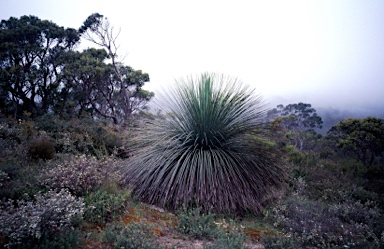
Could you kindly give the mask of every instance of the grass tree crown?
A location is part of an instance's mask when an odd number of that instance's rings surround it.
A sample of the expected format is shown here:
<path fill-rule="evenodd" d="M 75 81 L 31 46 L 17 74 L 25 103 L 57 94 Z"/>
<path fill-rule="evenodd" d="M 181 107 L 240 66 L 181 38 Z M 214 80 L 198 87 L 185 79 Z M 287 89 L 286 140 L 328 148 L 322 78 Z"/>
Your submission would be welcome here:
<path fill-rule="evenodd" d="M 271 187 L 281 185 L 283 175 L 278 158 L 274 154 L 273 150 L 249 134 L 260 125 L 260 119 L 265 112 L 260 96 L 255 94 L 253 90 L 242 85 L 238 80 L 225 76 L 205 73 L 195 78 L 191 77 L 177 81 L 176 87 L 169 92 L 167 100 L 162 106 L 166 116 L 147 125 L 137 138 L 137 145 L 134 155 L 131 159 L 124 178 L 133 188 L 132 194 L 138 197 L 143 201 L 168 208 L 175 209 L 182 205 L 191 206 L 199 206 L 204 209 L 224 213 L 244 211 L 258 212 L 265 197 L 270 193 Z"/>
<path fill-rule="evenodd" d="M 168 104 L 164 104 L 169 114 L 168 125 L 173 128 L 176 135 L 183 134 L 186 141 L 186 146 L 193 145 L 203 149 L 221 148 L 232 138 L 240 134 L 253 129 L 259 125 L 257 121 L 264 112 L 260 96 L 254 94 L 254 90 L 243 86 L 242 83 L 235 79 L 221 75 L 208 74 L 206 73 L 196 78 L 192 78 L 182 79 L 176 83 L 176 87 L 172 92 Z"/>

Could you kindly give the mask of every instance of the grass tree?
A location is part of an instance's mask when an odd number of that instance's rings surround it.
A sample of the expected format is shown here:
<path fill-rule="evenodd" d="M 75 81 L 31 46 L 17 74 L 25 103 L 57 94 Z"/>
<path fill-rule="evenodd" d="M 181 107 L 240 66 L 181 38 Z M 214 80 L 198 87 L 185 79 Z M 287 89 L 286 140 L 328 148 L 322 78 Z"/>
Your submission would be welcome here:
<path fill-rule="evenodd" d="M 279 159 L 274 152 L 270 145 L 250 134 L 256 129 L 260 127 L 260 118 L 264 115 L 265 111 L 261 98 L 253 89 L 245 87 L 236 79 L 220 75 L 205 73 L 195 78 L 191 77 L 177 81 L 175 87 L 167 93 L 167 101 L 162 103 L 161 108 L 166 115 L 147 124 L 138 135 L 133 155 L 129 162 L 125 176 L 126 183 L 132 185 L 132 194 L 145 202 L 172 209 L 176 209 L 182 206 L 193 207 L 197 206 L 205 210 L 209 210 L 221 213 L 260 212 L 263 203 L 275 187 L 281 186 L 284 181 L 284 171 Z"/>

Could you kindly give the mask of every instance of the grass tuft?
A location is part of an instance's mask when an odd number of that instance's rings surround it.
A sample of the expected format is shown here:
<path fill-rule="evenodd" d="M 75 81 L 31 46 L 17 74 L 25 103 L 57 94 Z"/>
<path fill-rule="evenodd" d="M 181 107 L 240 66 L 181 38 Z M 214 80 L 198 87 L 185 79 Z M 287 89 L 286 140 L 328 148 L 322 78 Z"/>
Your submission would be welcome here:
<path fill-rule="evenodd" d="M 125 176 L 125 182 L 133 186 L 132 195 L 144 202 L 175 210 L 183 206 L 190 208 L 198 206 L 204 211 L 211 210 L 218 213 L 237 213 L 248 212 L 259 213 L 263 202 L 275 187 L 281 186 L 284 180 L 284 172 L 278 157 L 270 145 L 266 146 L 262 139 L 256 139 L 248 134 L 261 126 L 261 118 L 265 112 L 261 97 L 235 79 L 223 76 L 211 74 L 203 74 L 199 77 L 179 81 L 176 88 L 169 92 L 168 101 L 161 106 L 165 112 L 165 116 L 147 124 L 138 136 Z"/>

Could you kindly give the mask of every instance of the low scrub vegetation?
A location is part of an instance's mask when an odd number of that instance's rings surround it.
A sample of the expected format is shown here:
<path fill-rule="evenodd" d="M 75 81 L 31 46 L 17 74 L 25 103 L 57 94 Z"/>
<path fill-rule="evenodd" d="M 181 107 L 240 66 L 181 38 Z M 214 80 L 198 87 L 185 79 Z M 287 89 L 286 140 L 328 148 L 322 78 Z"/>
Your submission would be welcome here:
<path fill-rule="evenodd" d="M 146 200 L 146 190 L 127 184 L 127 174 L 138 173 L 131 184 L 136 184 L 149 179 L 156 180 L 155 188 L 160 188 L 168 177 L 175 177 L 182 164 L 168 172 L 158 172 L 157 178 L 143 179 L 161 160 L 160 148 L 175 151 L 176 148 L 161 147 L 161 141 L 157 144 L 143 134 L 143 128 L 124 128 L 86 119 L 78 122 L 48 116 L 33 120 L 26 114 L 25 120 L 17 121 L 6 118 L 0 119 L 0 248 L 197 248 L 201 249 L 228 248 L 382 248 L 384 243 L 383 161 L 382 155 L 373 154 L 372 164 L 351 155 L 350 148 L 345 152 L 337 145 L 334 133 L 323 137 L 310 136 L 301 146 L 296 146 L 286 129 L 278 121 L 259 124 L 239 137 L 249 151 L 260 150 L 249 157 L 254 159 L 261 154 L 279 157 L 272 160 L 272 167 L 256 177 L 274 176 L 280 171 L 284 176 L 266 192 L 264 184 L 259 191 L 261 198 L 254 210 L 239 206 L 222 210 L 223 199 L 218 208 L 214 206 L 216 202 L 206 202 L 202 198 L 182 204 L 184 196 L 178 195 L 179 201 L 158 205 Z M 237 171 L 233 169 L 230 173 L 221 175 L 221 187 L 231 180 L 239 185 L 245 177 L 231 178 Z M 150 193 L 171 194 L 176 190 L 170 184 L 165 192 L 153 188 Z M 251 165 L 268 167 L 269 158 Z M 162 115 L 149 120 L 163 122 L 167 118 Z M 148 143 L 140 151 L 143 137 Z M 227 185 L 227 191 L 233 191 L 233 185 Z M 156 154 L 150 154 L 153 148 L 158 149 Z M 307 138 L 305 134 L 295 134 L 299 137 Z M 184 181 L 174 181 L 178 187 Z M 182 146 L 177 148 L 187 153 Z M 212 171 L 205 174 L 213 177 Z M 245 187 L 241 191 L 251 191 Z M 263 178 L 269 181 L 275 178 Z M 249 186 L 247 182 L 240 186 Z M 276 170 L 268 175 L 269 170 Z M 196 181 L 201 184 L 209 182 Z M 210 188 L 203 190 L 209 192 Z"/>
<path fill-rule="evenodd" d="M 101 187 L 112 175 L 116 174 L 116 170 L 114 168 L 114 162 L 111 160 L 100 161 L 93 157 L 88 157 L 84 156 L 78 156 L 66 158 L 62 161 L 60 161 L 45 171 L 40 174 L 39 178 L 41 183 L 48 188 L 54 188 L 58 189 L 63 188 L 67 188 L 73 193 L 79 196 L 83 196 Z"/>

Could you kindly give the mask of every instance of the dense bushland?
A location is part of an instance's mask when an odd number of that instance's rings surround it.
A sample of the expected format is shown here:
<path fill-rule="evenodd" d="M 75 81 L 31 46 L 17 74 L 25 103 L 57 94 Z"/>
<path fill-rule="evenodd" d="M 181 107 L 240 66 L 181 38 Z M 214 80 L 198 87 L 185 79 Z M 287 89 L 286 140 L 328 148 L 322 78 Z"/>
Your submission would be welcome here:
<path fill-rule="evenodd" d="M 315 131 L 322 126 L 322 120 L 310 104 L 301 102 L 266 110 L 259 96 L 233 78 L 208 73 L 180 80 L 159 106 L 162 111 L 156 115 L 145 111 L 154 94 L 142 89 L 149 75 L 118 62 L 116 39 L 112 27 L 102 15 L 95 13 L 88 17 L 80 29 L 65 29 L 51 22 L 28 16 L 1 21 L 0 39 L 0 248 L 251 248 L 384 248 L 384 121 L 374 117 L 340 120 L 323 137 Z M 101 49 L 90 48 L 81 52 L 73 50 L 82 37 L 100 45 Z"/>
<path fill-rule="evenodd" d="M 285 163 L 286 187 L 270 193 L 271 202 L 263 206 L 261 214 L 255 215 L 245 212 L 240 215 L 220 215 L 198 208 L 181 206 L 174 214 L 165 212 L 161 213 L 145 206 L 138 201 L 135 195 L 131 196 L 131 189 L 120 185 L 127 162 L 125 156 L 130 154 L 129 146 L 137 146 L 139 137 L 135 129 L 129 129 L 87 119 L 81 120 L 66 120 L 51 116 L 35 119 L 26 116 L 20 121 L 2 117 L 0 129 L 0 154 L 1 214 L 0 242 L 5 246 L 12 248 L 84 248 L 94 243 L 101 249 L 120 245 L 147 248 L 173 247 L 191 248 L 195 240 L 202 240 L 205 248 L 246 248 L 261 243 L 267 248 L 305 248 L 310 247 L 325 248 L 379 248 L 383 246 L 384 225 L 383 210 L 383 168 L 380 157 L 375 158 L 374 164 L 368 165 L 340 149 L 332 136 L 307 140 L 307 146 L 301 151 L 292 144 L 284 128 L 265 129 L 260 127 L 247 135 L 252 143 L 268 150 L 277 150 Z M 49 141 L 49 145 L 41 147 L 54 152 L 51 157 L 36 156 L 30 148 L 36 146 L 36 141 Z"/>

